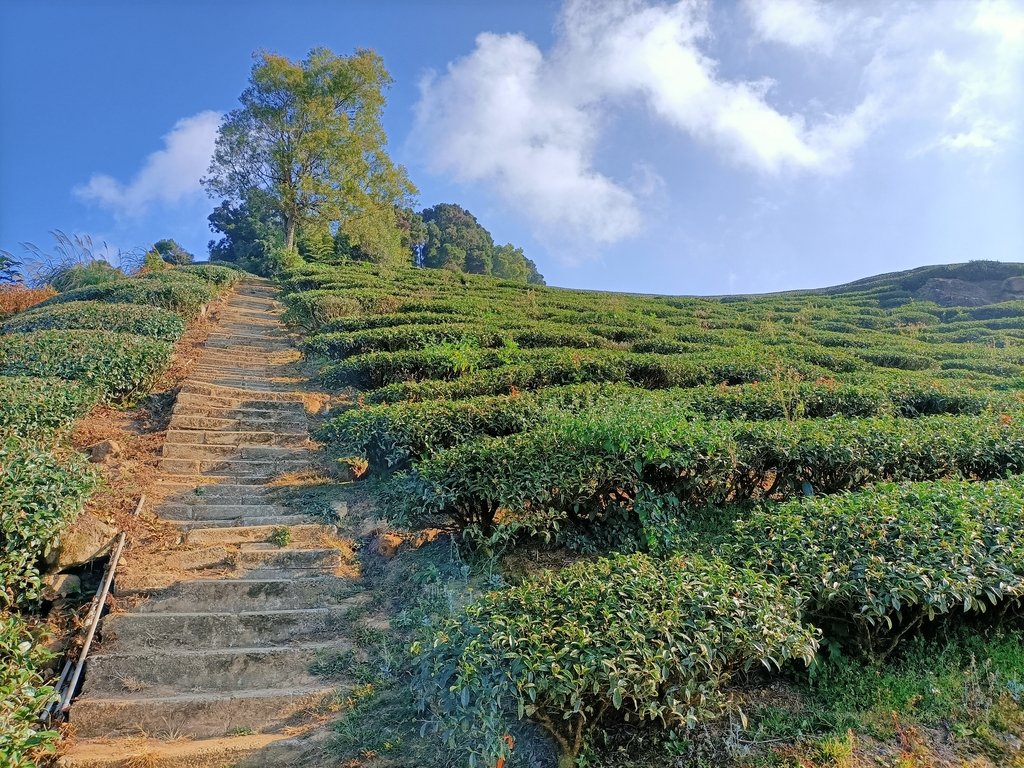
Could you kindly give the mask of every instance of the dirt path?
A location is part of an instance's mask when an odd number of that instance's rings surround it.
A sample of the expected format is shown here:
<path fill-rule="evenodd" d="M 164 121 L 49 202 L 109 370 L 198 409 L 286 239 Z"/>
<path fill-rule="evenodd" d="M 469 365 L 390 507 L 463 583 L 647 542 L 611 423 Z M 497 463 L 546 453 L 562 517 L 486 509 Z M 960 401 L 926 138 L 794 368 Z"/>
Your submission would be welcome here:
<path fill-rule="evenodd" d="M 122 766 L 220 768 L 241 762 L 269 766 L 291 765 L 302 736 L 334 703 L 345 686 L 310 673 L 317 663 L 351 651 L 345 631 L 362 598 L 353 582 L 351 556 L 332 524 L 280 503 L 274 489 L 275 477 L 309 471 L 316 454 L 308 444 L 304 384 L 296 366 L 299 356 L 280 320 L 273 285 L 251 278 L 227 299 L 216 326 L 178 395 L 163 450 L 159 478 L 147 493 L 148 505 L 168 526 L 162 547 L 129 553 L 119 570 L 115 588 L 116 608 L 102 621 L 100 646 L 89 657 L 83 690 L 70 711 L 74 736 L 60 764 L 77 768 Z"/>

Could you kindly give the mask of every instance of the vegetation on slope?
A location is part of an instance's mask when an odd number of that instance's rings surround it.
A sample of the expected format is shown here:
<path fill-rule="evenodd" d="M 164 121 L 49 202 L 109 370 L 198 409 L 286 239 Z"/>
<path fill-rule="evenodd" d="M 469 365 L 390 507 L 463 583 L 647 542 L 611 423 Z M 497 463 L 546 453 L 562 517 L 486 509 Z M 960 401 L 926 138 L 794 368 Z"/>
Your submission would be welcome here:
<path fill-rule="evenodd" d="M 836 766 L 860 739 L 892 736 L 867 724 L 868 708 L 839 714 L 854 689 L 884 695 L 867 680 L 880 676 L 920 690 L 920 650 L 928 644 L 947 666 L 928 710 L 904 700 L 908 720 L 932 728 L 938 711 L 967 728 L 988 728 L 987 740 L 963 745 L 1002 754 L 1020 718 L 1018 705 L 998 692 L 1024 672 L 1012 659 L 1024 571 L 1019 525 L 1024 448 L 1019 391 L 1024 380 L 1024 315 L 1018 302 L 961 308 L 922 300 L 913 292 L 936 277 L 1013 284 L 1021 265 L 943 267 L 889 277 L 834 292 L 712 299 L 575 292 L 427 270 L 356 265 L 299 267 L 282 275 L 289 321 L 305 335 L 307 353 L 320 364 L 325 387 L 355 389 L 355 405 L 328 416 L 318 435 L 339 460 L 376 479 L 387 511 L 398 525 L 443 526 L 490 573 L 506 569 L 465 609 L 433 603 L 420 614 L 420 637 L 407 674 L 416 675 L 424 714 L 468 760 L 519 759 L 504 736 L 526 718 L 551 731 L 565 764 L 639 765 L 657 758 L 645 746 L 634 762 L 615 756 L 618 743 L 653 744 L 667 762 L 707 753 L 700 729 L 744 711 L 757 714 L 728 739 L 738 760 L 745 738 L 781 746 L 747 753 L 783 765 L 787 755 Z M 742 620 L 717 616 L 715 642 L 699 642 L 700 615 L 731 595 L 740 601 L 764 594 L 779 620 L 799 619 L 785 634 L 791 646 L 764 645 L 771 676 L 747 666 L 762 655 L 726 652 L 731 643 L 775 636 L 752 606 Z M 970 652 L 1006 660 L 999 683 L 977 684 L 1005 716 L 943 705 L 949 689 L 976 674 L 960 663 Z M 831 720 L 793 727 L 791 709 L 743 701 L 745 690 L 773 680 Z M 561 572 L 525 573 L 511 565 L 537 549 L 556 548 L 562 561 L 584 558 Z M 706 677 L 689 677 L 689 659 L 724 665 Z M 804 655 L 817 639 L 824 645 L 808 670 L 785 659 Z M 681 718 L 697 689 L 708 707 Z M 984 639 L 965 641 L 958 632 L 969 624 Z M 830 706 L 811 704 L 828 691 L 838 697 Z M 941 628 L 948 641 L 929 640 Z"/>
<path fill-rule="evenodd" d="M 177 269 L 162 269 L 131 277 L 111 268 L 63 270 L 68 290 L 5 319 L 0 336 L 0 521 L 0 735 L 0 759 L 14 768 L 32 768 L 41 754 L 52 749 L 57 733 L 40 729 L 37 716 L 53 695 L 41 670 L 50 657 L 43 647 L 39 613 L 44 609 L 42 563 L 66 527 L 73 523 L 100 478 L 83 457 L 73 452 L 63 441 L 74 422 L 99 402 L 124 403 L 145 393 L 170 361 L 173 342 L 184 332 L 186 320 L 197 315 L 208 301 L 238 278 L 236 270 L 199 265 Z"/>

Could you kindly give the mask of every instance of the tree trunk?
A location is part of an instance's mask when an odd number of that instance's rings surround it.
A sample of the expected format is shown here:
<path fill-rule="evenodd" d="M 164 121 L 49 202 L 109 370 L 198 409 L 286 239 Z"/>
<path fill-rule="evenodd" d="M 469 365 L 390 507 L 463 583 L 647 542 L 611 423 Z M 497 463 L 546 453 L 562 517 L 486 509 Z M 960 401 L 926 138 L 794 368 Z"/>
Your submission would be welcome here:
<path fill-rule="evenodd" d="M 295 217 L 290 216 L 286 218 L 286 240 L 285 247 L 288 252 L 296 252 L 296 237 L 297 223 Z"/>

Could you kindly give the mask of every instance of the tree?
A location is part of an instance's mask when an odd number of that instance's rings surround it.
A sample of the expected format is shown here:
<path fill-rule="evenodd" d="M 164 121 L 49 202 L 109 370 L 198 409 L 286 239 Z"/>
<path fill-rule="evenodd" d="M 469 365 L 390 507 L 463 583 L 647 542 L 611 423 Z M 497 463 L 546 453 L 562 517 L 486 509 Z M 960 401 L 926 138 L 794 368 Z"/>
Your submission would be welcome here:
<path fill-rule="evenodd" d="M 454 269 L 476 274 L 492 275 L 508 279 L 543 285 L 544 279 L 537 270 L 534 262 L 526 257 L 522 250 L 510 244 L 496 246 L 490 232 L 467 210 L 456 204 L 442 203 L 421 211 L 422 233 L 417 235 L 423 245 L 413 249 L 416 264 L 424 267 Z"/>
<path fill-rule="evenodd" d="M 280 216 L 267 205 L 260 194 L 254 193 L 238 204 L 225 201 L 218 205 L 208 218 L 211 231 L 222 234 L 220 239 L 208 242 L 210 260 L 231 262 L 255 272 L 262 272 L 262 265 L 266 264 L 275 250 L 283 245 L 283 236 Z"/>
<path fill-rule="evenodd" d="M 164 262 L 174 265 L 181 265 L 193 263 L 194 259 L 194 255 L 186 250 L 172 239 L 163 239 L 158 241 L 153 245 L 153 249 L 160 257 Z"/>
<path fill-rule="evenodd" d="M 21 263 L 9 252 L 0 250 L 0 284 L 19 284 L 22 280 L 19 270 Z"/>
<path fill-rule="evenodd" d="M 282 221 L 284 248 L 296 252 L 298 230 L 313 223 L 334 224 L 357 244 L 378 255 L 390 249 L 387 228 L 396 228 L 394 207 L 408 204 L 415 190 L 402 167 L 394 165 L 385 150 L 386 138 L 382 123 L 385 90 L 392 82 L 380 56 L 366 49 L 345 58 L 319 47 L 299 63 L 268 52 L 257 54 L 248 86 L 240 97 L 242 107 L 229 113 L 220 129 L 208 175 L 203 181 L 209 192 L 239 205 L 257 191 Z"/>

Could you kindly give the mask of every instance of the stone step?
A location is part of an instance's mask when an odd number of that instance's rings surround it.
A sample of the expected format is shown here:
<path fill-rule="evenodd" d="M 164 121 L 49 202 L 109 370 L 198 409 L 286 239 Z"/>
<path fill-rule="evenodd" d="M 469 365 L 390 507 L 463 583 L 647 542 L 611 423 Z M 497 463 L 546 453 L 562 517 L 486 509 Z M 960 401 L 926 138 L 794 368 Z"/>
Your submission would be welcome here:
<path fill-rule="evenodd" d="M 194 648 L 172 651 L 129 653 L 98 653 L 90 655 L 87 662 L 84 695 L 97 697 L 148 693 L 152 695 L 172 695 L 176 693 L 303 687 L 315 687 L 323 681 L 310 673 L 310 668 L 319 660 L 329 660 L 351 649 L 350 644 L 332 641 L 293 644 L 286 646 L 198 650 Z"/>
<path fill-rule="evenodd" d="M 142 734 L 171 740 L 185 736 L 196 739 L 220 737 L 242 731 L 258 733 L 280 729 L 294 722 L 297 717 L 321 706 L 325 699 L 334 695 L 333 689 L 323 685 L 302 688 L 246 690 L 227 697 L 222 693 L 194 693 L 155 697 L 140 695 L 118 698 L 79 697 L 72 710 L 70 721 L 78 738 L 133 736 Z"/>
<path fill-rule="evenodd" d="M 77 740 L 70 746 L 70 751 L 60 756 L 57 763 L 60 768 L 192 768 L 243 768 L 262 768 L 272 765 L 278 768 L 299 768 L 304 765 L 301 755 L 303 748 L 302 740 L 283 734 L 256 734 L 250 735 L 165 742 L 153 738 L 131 737 L 120 739 Z"/>
<path fill-rule="evenodd" d="M 272 431 L 184 429 L 169 428 L 165 437 L 165 444 L 213 445 L 218 446 L 272 446 L 285 447 L 287 443 L 293 446 L 305 442 L 304 436 L 293 433 Z"/>
<path fill-rule="evenodd" d="M 254 481 L 271 479 L 285 473 L 301 471 L 310 467 L 309 459 L 257 460 L 243 460 L 221 459 L 199 460 L 171 458 L 163 458 L 158 466 L 161 471 L 170 475 L 187 476 L 206 476 L 229 477 Z"/>
<path fill-rule="evenodd" d="M 264 484 L 228 483 L 195 483 L 168 478 L 159 478 L 156 482 L 159 497 L 166 503 L 181 503 L 190 505 L 253 504 L 263 504 L 274 497 L 275 489 Z"/>
<path fill-rule="evenodd" d="M 296 417 L 283 415 L 279 417 L 250 414 L 236 418 L 226 418 L 199 415 L 191 416 L 179 413 L 172 416 L 168 427 L 172 430 L 190 430 L 232 432 L 236 431 L 249 432 L 270 431 L 279 435 L 306 437 L 307 423 L 304 416 Z"/>
<path fill-rule="evenodd" d="M 192 529 L 184 534 L 184 543 L 191 546 L 205 546 L 225 544 L 250 544 L 271 542 L 282 528 L 286 530 L 289 537 L 288 546 L 309 547 L 320 544 L 325 536 L 337 536 L 337 527 L 321 524 L 287 524 L 283 525 L 259 525 L 230 527 L 222 526 Z"/>
<path fill-rule="evenodd" d="M 180 582 L 161 590 L 141 591 L 116 591 L 117 596 L 134 596 L 132 611 L 138 613 L 223 612 L 282 610 L 308 608 L 353 607 L 364 604 L 369 597 L 364 593 L 353 592 L 353 585 L 347 580 L 330 575 L 307 579 L 232 580 L 228 579 L 203 579 Z"/>
<path fill-rule="evenodd" d="M 316 607 L 311 608 L 241 612 L 177 613 L 167 612 L 110 614 L 103 620 L 101 652 L 135 652 L 141 649 L 197 649 L 264 647 L 304 641 L 329 640 L 351 628 L 348 609 Z"/>
<path fill-rule="evenodd" d="M 180 392 L 190 395 L 197 395 L 219 397 L 246 401 L 255 397 L 261 402 L 291 403 L 293 407 L 302 407 L 304 395 L 301 391 L 280 389 L 281 391 L 270 393 L 253 391 L 244 387 L 229 387 L 193 380 L 189 380 L 182 385 Z"/>
<path fill-rule="evenodd" d="M 259 397 L 259 393 L 249 392 L 243 395 L 236 390 L 227 390 L 231 394 L 217 395 L 207 392 L 182 392 L 177 396 L 174 413 L 182 412 L 181 406 L 195 406 L 200 409 L 216 408 L 240 411 L 282 412 L 300 414 L 306 413 L 302 403 L 279 398 Z M 194 415 L 216 415 L 206 414 L 204 410 L 194 411 Z M 207 385 L 205 389 L 213 389 Z"/>
<path fill-rule="evenodd" d="M 163 449 L 164 459 L 187 459 L 205 462 L 210 461 L 229 460 L 234 461 L 281 462 L 310 461 L 313 455 L 307 447 L 284 446 L 265 444 L 209 444 L 199 443 L 165 442 Z"/>
<path fill-rule="evenodd" d="M 315 525 L 322 524 L 322 518 L 313 515 L 299 514 L 292 514 L 285 516 L 242 516 L 233 518 L 180 520 L 164 519 L 166 523 L 175 527 L 184 533 L 189 531 L 228 527 L 250 527 L 255 526 L 286 527 L 309 524 Z"/>
<path fill-rule="evenodd" d="M 288 518 L 298 516 L 300 512 L 284 506 L 275 504 L 235 503 L 205 503 L 189 504 L 177 502 L 165 502 L 157 506 L 154 511 L 160 517 L 168 520 L 185 521 L 204 521 L 227 520 L 242 517 L 277 517 Z"/>

